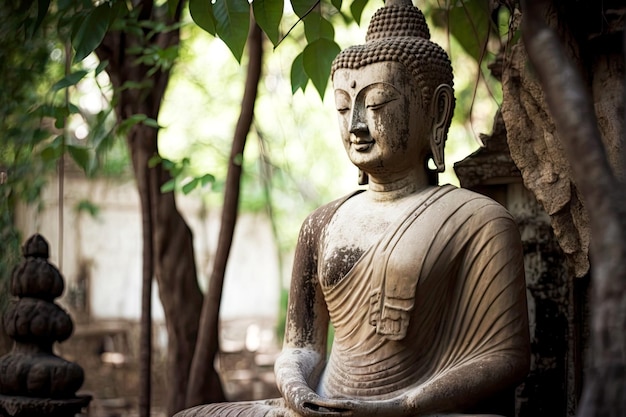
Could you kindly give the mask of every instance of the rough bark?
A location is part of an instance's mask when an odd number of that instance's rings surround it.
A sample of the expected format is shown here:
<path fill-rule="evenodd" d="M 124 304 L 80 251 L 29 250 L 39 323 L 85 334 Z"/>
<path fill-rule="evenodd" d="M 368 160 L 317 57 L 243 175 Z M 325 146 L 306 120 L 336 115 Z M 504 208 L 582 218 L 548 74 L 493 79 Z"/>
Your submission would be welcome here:
<path fill-rule="evenodd" d="M 245 89 L 239 118 L 236 127 L 232 145 L 225 187 L 225 192 L 218 243 L 213 269 L 210 278 L 208 291 L 205 297 L 200 322 L 200 328 L 192 365 L 192 370 L 185 405 L 189 407 L 205 403 L 215 402 L 212 393 L 221 388 L 220 382 L 206 376 L 214 374 L 214 361 L 219 350 L 218 333 L 219 312 L 224 276 L 237 217 L 242 167 L 242 159 L 247 136 L 253 119 L 254 109 L 261 72 L 262 58 L 262 32 L 256 23 L 252 22 L 247 44 L 249 57 Z"/>
<path fill-rule="evenodd" d="M 541 87 L 534 72 L 530 69 L 524 45 L 520 43 L 509 49 L 503 73 L 503 114 L 509 134 L 509 144 L 512 156 L 522 173 L 525 185 L 532 191 L 550 215 L 553 228 L 569 263 L 577 277 L 583 277 L 589 271 L 589 218 L 578 189 L 573 178 L 571 163 L 566 156 L 562 139 L 553 121 Z M 559 36 L 563 50 L 581 75 L 585 87 L 591 94 L 602 142 L 607 152 L 610 165 L 617 176 L 623 176 L 622 164 L 623 100 L 622 94 L 624 83 L 624 61 L 621 56 L 621 35 L 625 8 L 622 2 L 615 0 L 600 2 L 589 0 L 570 2 L 562 0 L 553 0 L 541 10 L 542 18 Z"/>
<path fill-rule="evenodd" d="M 576 276 L 583 277 L 589 270 L 588 250 L 589 244 L 588 216 L 572 180 L 571 167 L 564 153 L 560 137 L 555 127 L 544 99 L 544 93 L 535 76 L 528 68 L 528 59 L 523 43 L 512 47 L 507 55 L 503 75 L 503 97 L 502 112 L 508 134 L 508 142 L 512 158 L 520 170 L 526 187 L 532 191 L 550 217 L 554 232 Z M 566 40 L 567 51 L 571 57 L 580 57 L 579 48 L 567 28 L 559 24 L 556 13 L 550 12 L 546 17 L 552 25 L 557 27 L 562 38 Z"/>
<path fill-rule="evenodd" d="M 592 261 L 591 347 L 582 401 L 578 411 L 579 416 L 620 416 L 626 414 L 626 337 L 626 268 L 623 263 L 626 258 L 626 197 L 623 183 L 619 178 L 623 170 L 622 157 L 609 158 L 607 151 L 607 142 L 602 140 L 588 86 L 578 69 L 564 52 L 560 38 L 546 23 L 544 17 L 550 5 L 549 1 L 524 2 L 523 35 L 528 54 L 543 88 L 548 105 L 572 168 L 572 176 L 589 214 L 589 225 L 592 238 L 591 249 Z"/>
<path fill-rule="evenodd" d="M 151 370 L 152 356 L 152 320 L 151 316 L 152 306 L 151 298 L 154 269 L 154 250 L 152 242 L 152 236 L 154 232 L 154 218 L 152 212 L 152 197 L 151 188 L 153 181 L 148 167 L 149 155 L 145 152 L 134 152 L 132 160 L 141 201 L 142 225 L 142 276 L 139 357 L 139 417 L 149 417 L 151 406 L 151 380 L 152 374 Z M 137 129 L 135 134 L 128 137 L 130 148 L 136 148 L 135 143 L 139 140 L 149 139 L 150 132 Z"/>
<path fill-rule="evenodd" d="M 202 305 L 202 295 L 198 286 L 191 231 L 178 211 L 173 193 L 160 193 L 160 186 L 171 178 L 161 165 L 149 169 L 148 163 L 151 158 L 158 154 L 157 139 L 158 130 L 143 124 L 138 124 L 131 129 L 127 137 L 140 196 L 143 222 L 153 230 L 150 236 L 144 233 L 144 278 L 152 280 L 153 271 L 159 285 L 159 294 L 163 305 L 168 333 L 168 387 L 167 410 L 169 416 L 183 408 L 190 368 L 198 327 L 198 314 Z M 108 60 L 109 64 L 106 69 L 118 93 L 115 111 L 120 122 L 136 114 L 143 114 L 156 120 L 169 77 L 169 72 L 160 70 L 147 78 L 148 67 L 136 63 L 136 57 L 125 54 L 128 47 L 151 44 L 164 48 L 180 43 L 178 29 L 154 35 L 151 39 L 144 39 L 127 33 L 109 32 L 96 52 L 101 60 Z M 171 18 L 166 12 L 167 5 L 156 8 L 151 0 L 142 1 L 140 20 L 160 20 L 170 25 L 180 21 L 181 2 L 177 13 Z M 127 81 L 140 82 L 151 81 L 150 89 L 120 89 Z M 149 342 L 150 334 L 147 328 L 143 339 Z M 145 301 L 149 295 L 146 284 Z M 149 260 L 151 251 L 153 260 Z"/>

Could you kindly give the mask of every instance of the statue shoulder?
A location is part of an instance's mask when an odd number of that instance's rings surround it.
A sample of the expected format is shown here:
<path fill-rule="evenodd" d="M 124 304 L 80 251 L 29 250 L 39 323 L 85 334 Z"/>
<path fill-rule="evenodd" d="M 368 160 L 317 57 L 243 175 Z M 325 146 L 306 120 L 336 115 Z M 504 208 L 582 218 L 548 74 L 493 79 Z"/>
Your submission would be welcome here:
<path fill-rule="evenodd" d="M 451 194 L 459 201 L 460 205 L 466 205 L 466 203 L 471 202 L 478 203 L 481 207 L 480 211 L 496 217 L 507 217 L 513 219 L 513 218 L 506 208 L 498 202 L 491 198 L 477 192 L 462 188 L 455 187 Z"/>
<path fill-rule="evenodd" d="M 299 242 L 304 240 L 310 243 L 317 240 L 336 212 L 343 203 L 349 199 L 362 191 L 363 190 L 358 190 L 319 207 L 308 215 L 301 226 Z"/>
<path fill-rule="evenodd" d="M 308 215 L 303 225 L 309 225 L 313 228 L 323 228 L 332 218 L 341 205 L 354 196 L 362 192 L 362 190 L 358 190 L 319 207 Z"/>

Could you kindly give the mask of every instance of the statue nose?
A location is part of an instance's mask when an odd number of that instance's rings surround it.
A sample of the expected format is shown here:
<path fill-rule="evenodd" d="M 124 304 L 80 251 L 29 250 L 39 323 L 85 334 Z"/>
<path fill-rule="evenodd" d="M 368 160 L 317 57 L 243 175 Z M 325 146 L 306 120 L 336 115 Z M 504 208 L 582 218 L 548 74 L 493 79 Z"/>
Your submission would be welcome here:
<path fill-rule="evenodd" d="M 368 128 L 366 124 L 362 121 L 358 120 L 356 120 L 351 123 L 350 129 L 350 133 L 355 134 L 363 133 L 367 132 Z"/>

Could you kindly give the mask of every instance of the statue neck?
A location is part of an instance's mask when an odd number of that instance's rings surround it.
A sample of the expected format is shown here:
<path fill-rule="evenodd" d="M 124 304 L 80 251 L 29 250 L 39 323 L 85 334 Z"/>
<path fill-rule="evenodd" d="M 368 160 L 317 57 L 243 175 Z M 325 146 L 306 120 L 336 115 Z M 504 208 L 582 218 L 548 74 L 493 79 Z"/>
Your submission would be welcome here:
<path fill-rule="evenodd" d="M 367 191 L 368 197 L 375 201 L 394 201 L 408 196 L 427 188 L 429 184 L 427 173 L 422 170 L 414 170 L 399 177 L 381 178 L 374 175 L 369 175 L 369 186 Z"/>

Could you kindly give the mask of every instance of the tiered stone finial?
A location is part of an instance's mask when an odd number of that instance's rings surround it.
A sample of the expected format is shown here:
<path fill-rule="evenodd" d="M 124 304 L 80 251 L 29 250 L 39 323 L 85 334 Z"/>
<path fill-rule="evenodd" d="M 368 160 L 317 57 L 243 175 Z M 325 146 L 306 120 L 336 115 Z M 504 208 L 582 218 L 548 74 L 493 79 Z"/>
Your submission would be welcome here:
<path fill-rule="evenodd" d="M 62 342 L 70 336 L 73 330 L 73 324 L 69 314 L 52 301 L 63 293 L 64 286 L 63 277 L 56 267 L 49 262 L 49 247 L 45 239 L 37 233 L 25 243 L 22 249 L 24 260 L 13 270 L 10 289 L 12 295 L 19 298 L 11 302 L 4 315 L 4 326 L 7 333 L 15 342 L 13 349 L 10 353 L 0 358 L 0 415 L 13 417 L 24 416 L 73 416 L 89 404 L 91 397 L 74 395 L 84 381 L 83 370 L 79 365 L 65 360 L 53 354 L 52 349 L 53 342 Z"/>

